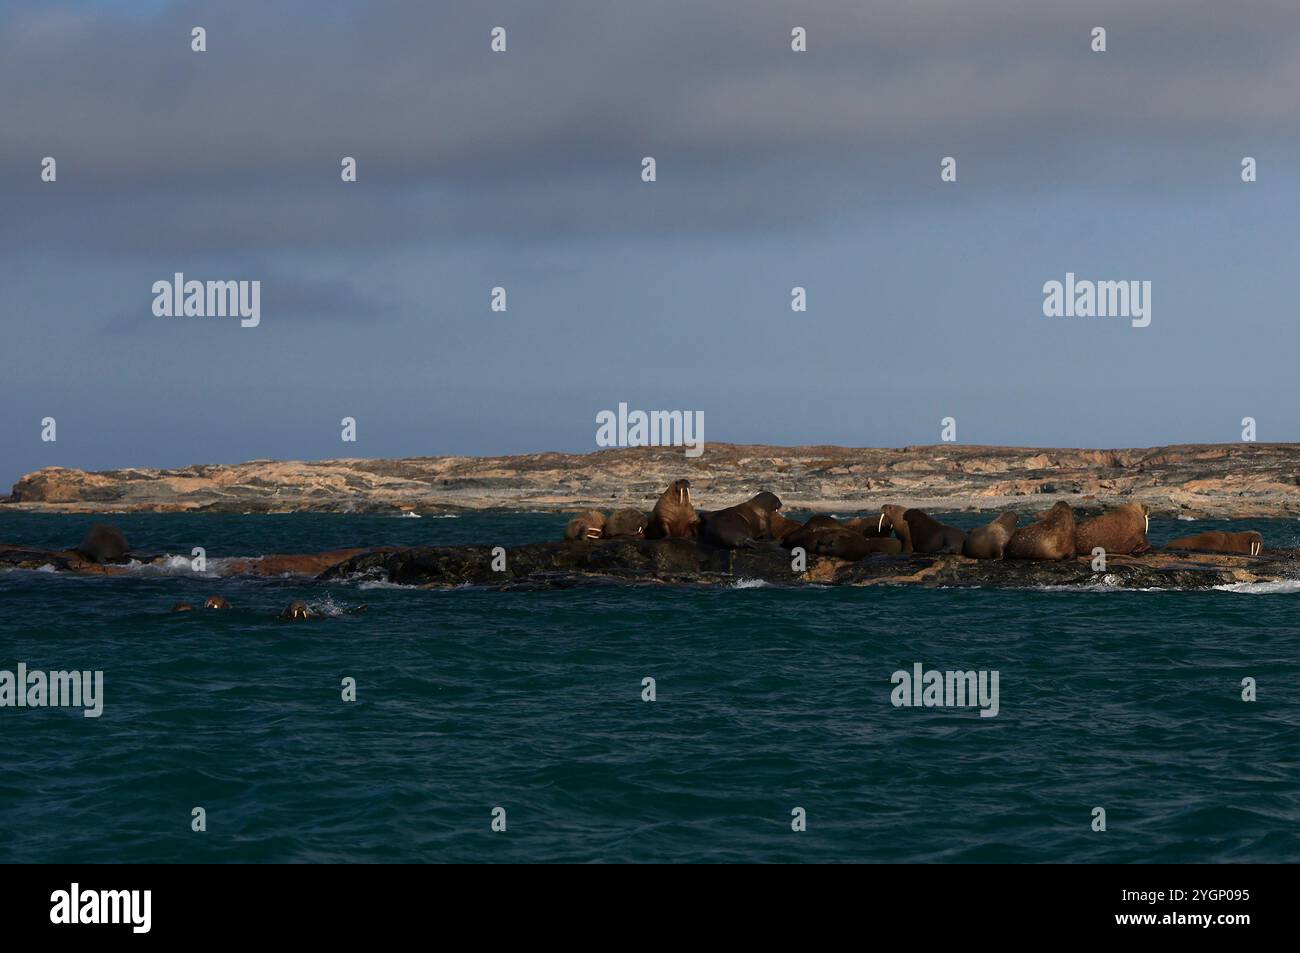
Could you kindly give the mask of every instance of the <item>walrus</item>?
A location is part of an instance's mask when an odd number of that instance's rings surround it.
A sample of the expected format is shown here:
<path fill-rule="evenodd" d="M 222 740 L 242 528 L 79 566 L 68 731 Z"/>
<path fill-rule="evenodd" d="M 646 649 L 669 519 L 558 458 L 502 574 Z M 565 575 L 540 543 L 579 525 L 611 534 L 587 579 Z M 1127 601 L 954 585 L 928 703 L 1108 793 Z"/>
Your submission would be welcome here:
<path fill-rule="evenodd" d="M 284 620 L 307 620 L 313 618 L 315 614 L 311 612 L 306 604 L 300 600 L 295 600 L 281 612 L 280 618 Z"/>
<path fill-rule="evenodd" d="M 1018 517 L 1014 512 L 1005 512 L 987 525 L 972 530 L 966 537 L 962 545 L 962 555 L 976 559 L 1004 559 L 1004 549 L 1016 528 Z"/>
<path fill-rule="evenodd" d="M 887 525 L 900 541 L 902 546 L 902 552 L 909 554 L 913 552 L 913 544 L 909 527 L 904 517 L 907 509 L 898 505 L 883 505 L 881 509 L 881 514 L 878 520 L 878 531 L 885 532 Z"/>
<path fill-rule="evenodd" d="M 643 538 L 647 522 L 646 515 L 640 510 L 629 508 L 616 510 L 606 518 L 603 529 L 603 538 Z"/>
<path fill-rule="evenodd" d="M 851 561 L 856 561 L 877 553 L 900 553 L 903 546 L 899 540 L 890 538 L 866 537 L 862 533 L 843 526 L 806 526 L 786 537 L 781 544 L 789 548 L 803 547 L 807 553 L 828 556 Z"/>
<path fill-rule="evenodd" d="M 1098 516 L 1077 523 L 1075 530 L 1075 554 L 1082 556 L 1091 556 L 1094 549 L 1100 547 L 1109 555 L 1126 555 L 1143 553 L 1150 548 L 1146 535 L 1149 525 L 1149 510 L 1144 504 L 1130 503 L 1115 507 Z"/>
<path fill-rule="evenodd" d="M 778 511 L 768 513 L 769 523 L 769 535 L 775 540 L 783 544 L 790 535 L 802 529 L 805 525 L 798 521 L 786 517 Z"/>
<path fill-rule="evenodd" d="M 743 503 L 711 513 L 703 525 L 703 537 L 705 541 L 719 547 L 732 549 L 755 546 L 759 540 L 771 538 L 770 514 L 781 508 L 781 501 L 772 492 L 762 492 Z"/>
<path fill-rule="evenodd" d="M 90 528 L 76 552 L 97 563 L 116 561 L 126 556 L 129 551 L 128 544 L 121 530 L 114 526 L 106 524 L 94 524 Z"/>
<path fill-rule="evenodd" d="M 222 610 L 231 608 L 231 604 L 223 597 L 214 595 L 207 598 L 204 604 L 204 609 L 215 609 Z"/>
<path fill-rule="evenodd" d="M 194 606 L 190 603 L 186 601 L 182 601 L 177 603 L 171 608 L 170 612 L 185 612 L 194 611 Z"/>
<path fill-rule="evenodd" d="M 1016 529 L 1004 547 L 1004 558 L 1035 560 L 1061 560 L 1074 557 L 1075 548 L 1074 532 L 1075 526 L 1073 513 L 1068 503 L 1059 501 L 1037 521 L 1027 526 Z"/>
<path fill-rule="evenodd" d="M 957 527 L 941 523 L 919 509 L 911 508 L 904 512 L 904 519 L 909 528 L 914 548 L 917 552 L 932 553 L 960 554 L 966 533 Z"/>
<path fill-rule="evenodd" d="M 564 538 L 572 540 L 588 540 L 601 538 L 605 521 L 604 513 L 594 510 L 588 510 L 571 519 L 567 525 Z"/>
<path fill-rule="evenodd" d="M 1221 553 L 1244 554 L 1254 556 L 1259 555 L 1263 549 L 1263 535 L 1256 531 L 1235 532 L 1217 531 L 1208 531 L 1194 536 L 1180 537 L 1168 543 L 1162 548 L 1168 550 L 1196 550 Z"/>
<path fill-rule="evenodd" d="M 859 517 L 850 519 L 842 523 L 845 527 L 858 532 L 869 538 L 883 538 L 892 536 L 892 524 L 882 513 L 881 517 Z"/>
<path fill-rule="evenodd" d="M 693 538 L 697 535 L 700 521 L 693 507 L 690 496 L 690 482 L 686 478 L 673 481 L 659 498 L 654 507 L 645 530 L 645 537 L 650 539 L 673 538 Z"/>

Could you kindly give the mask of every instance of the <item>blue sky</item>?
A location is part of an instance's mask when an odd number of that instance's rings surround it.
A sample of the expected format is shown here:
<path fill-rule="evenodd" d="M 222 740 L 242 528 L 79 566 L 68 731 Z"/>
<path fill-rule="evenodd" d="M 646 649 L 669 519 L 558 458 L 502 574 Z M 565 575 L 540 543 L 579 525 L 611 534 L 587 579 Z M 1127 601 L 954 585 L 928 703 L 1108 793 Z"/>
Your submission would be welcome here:
<path fill-rule="evenodd" d="M 640 9 L 604 3 L 498 4 L 485 14 L 468 3 L 0 3 L 0 281 L 1 486 L 45 464 L 97 468 L 246 460 L 594 449 L 595 413 L 624 401 L 637 408 L 703 410 L 706 440 L 892 446 L 937 442 L 941 417 L 956 416 L 961 443 L 1115 447 L 1238 440 L 1243 415 L 1257 418 L 1260 440 L 1293 440 L 1300 418 L 1294 391 L 1300 27 L 1285 4 L 1110 3 L 980 4 L 701 2 Z M 1152 281 L 1153 324 L 1043 317 L 1041 287 L 1065 276 Z M 194 278 L 261 280 L 263 322 L 152 316 L 150 286 L 179 270 Z M 808 27 L 809 53 L 789 52 L 790 26 Z M 190 26 L 207 26 L 209 53 L 189 51 Z M 1107 26 L 1109 52 L 1088 51 L 1091 26 Z M 341 156 L 358 158 L 359 182 L 339 182 Z M 509 51 L 490 53 L 488 31 L 506 25 Z M 939 182 L 939 159 L 957 156 L 958 182 Z M 659 182 L 639 181 L 641 156 L 657 157 Z M 790 312 L 791 286 L 808 288 L 809 312 Z M 341 417 L 358 419 L 358 443 L 339 442 Z M 38 181 L 44 155 L 58 158 L 58 183 Z M 1258 158 L 1259 182 L 1239 181 L 1243 155 Z M 490 288 L 507 287 L 509 311 L 489 311 Z M 58 442 L 40 442 L 44 416 L 58 419 Z"/>

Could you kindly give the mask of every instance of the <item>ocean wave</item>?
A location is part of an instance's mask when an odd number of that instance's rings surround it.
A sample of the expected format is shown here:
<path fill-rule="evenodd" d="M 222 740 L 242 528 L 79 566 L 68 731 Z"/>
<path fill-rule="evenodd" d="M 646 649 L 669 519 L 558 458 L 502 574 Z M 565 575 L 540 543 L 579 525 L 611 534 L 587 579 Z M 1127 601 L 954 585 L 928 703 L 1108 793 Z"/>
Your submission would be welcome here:
<path fill-rule="evenodd" d="M 745 589 L 762 588 L 770 585 L 767 581 L 760 579 L 741 578 L 734 583 L 728 588 L 737 589 Z"/>
<path fill-rule="evenodd" d="M 256 560 L 262 557 L 206 557 L 206 568 L 201 572 L 193 570 L 191 556 L 167 554 L 157 560 L 147 563 L 132 559 L 119 568 L 127 574 L 146 576 L 180 576 L 206 579 L 219 578 L 234 574 L 234 566 L 236 562 L 245 563 Z"/>
<path fill-rule="evenodd" d="M 336 602 L 331 595 L 327 594 L 320 598 L 304 600 L 310 612 L 316 615 L 327 617 L 341 617 L 352 611 L 347 607 Z"/>
<path fill-rule="evenodd" d="M 1255 594 L 1293 593 L 1300 592 L 1300 580 L 1276 580 L 1278 581 L 1243 583 L 1236 583 L 1219 585 L 1212 588 L 1220 591 Z"/>

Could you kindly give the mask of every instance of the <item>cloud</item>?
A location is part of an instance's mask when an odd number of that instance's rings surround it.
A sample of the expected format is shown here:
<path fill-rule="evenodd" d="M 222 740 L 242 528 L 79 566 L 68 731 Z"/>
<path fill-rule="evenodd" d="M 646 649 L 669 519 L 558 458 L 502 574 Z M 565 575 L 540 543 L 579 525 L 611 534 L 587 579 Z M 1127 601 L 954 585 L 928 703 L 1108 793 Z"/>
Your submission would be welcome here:
<path fill-rule="evenodd" d="M 11 248 L 49 243 L 104 254 L 393 246 L 431 242 L 546 240 L 626 234 L 782 230 L 883 201 L 934 202 L 939 157 L 957 154 L 964 174 L 987 191 L 1022 192 L 1072 182 L 1141 187 L 1152 163 L 1164 179 L 1192 181 L 1217 164 L 1295 132 L 1300 106 L 1292 94 L 1300 77 L 1300 40 L 1291 3 L 1260 0 L 1233 5 L 1164 0 L 1026 4 L 1021 0 L 900 3 L 665 0 L 651 4 L 501 2 L 487 14 L 471 3 L 380 2 L 341 4 L 294 2 L 176 3 L 149 16 L 81 4 L 0 8 L 0 199 L 32 227 L 0 239 Z M 641 155 L 657 156 L 661 180 L 650 190 L 637 179 Z M 52 188 L 36 178 L 44 154 L 60 160 L 60 182 Z M 489 52 L 489 30 L 500 23 L 510 31 L 507 54 Z M 1089 52 L 1089 30 L 1107 26 L 1110 52 Z M 340 183 L 339 160 L 358 157 L 360 182 Z M 809 53 L 789 51 L 790 28 L 808 28 Z M 209 53 L 190 52 L 189 30 L 207 28 Z"/>

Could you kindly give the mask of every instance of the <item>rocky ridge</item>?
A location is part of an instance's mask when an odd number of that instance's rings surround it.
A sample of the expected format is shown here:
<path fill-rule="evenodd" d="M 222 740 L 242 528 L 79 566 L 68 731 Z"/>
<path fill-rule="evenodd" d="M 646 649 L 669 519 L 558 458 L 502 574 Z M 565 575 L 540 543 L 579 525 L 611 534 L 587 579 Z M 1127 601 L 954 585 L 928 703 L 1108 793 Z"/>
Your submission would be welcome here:
<path fill-rule="evenodd" d="M 698 508 L 727 506 L 764 489 L 778 493 L 788 510 L 865 511 L 891 501 L 935 511 L 1012 509 L 1022 513 L 1039 512 L 1061 498 L 1084 510 L 1126 502 L 1146 503 L 1153 516 L 1206 518 L 1300 517 L 1300 444 L 1242 443 L 1109 450 L 1012 448 L 947 444 L 886 449 L 709 444 L 701 458 L 687 458 L 680 448 L 619 448 L 584 454 L 542 453 L 495 457 L 433 457 L 284 462 L 268 460 L 159 469 L 136 468 L 94 472 L 52 466 L 21 477 L 0 509 L 54 512 L 448 512 L 499 508 L 515 510 L 568 510 L 630 506 L 648 509 L 672 479 L 690 478 Z"/>

